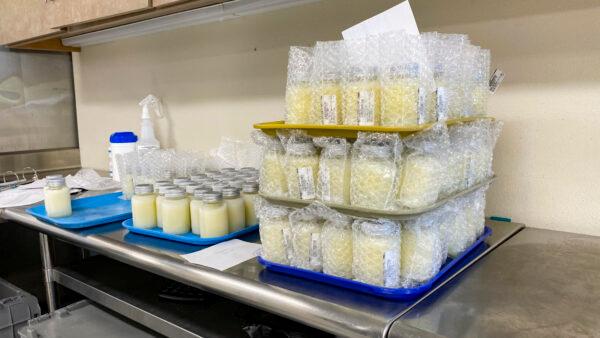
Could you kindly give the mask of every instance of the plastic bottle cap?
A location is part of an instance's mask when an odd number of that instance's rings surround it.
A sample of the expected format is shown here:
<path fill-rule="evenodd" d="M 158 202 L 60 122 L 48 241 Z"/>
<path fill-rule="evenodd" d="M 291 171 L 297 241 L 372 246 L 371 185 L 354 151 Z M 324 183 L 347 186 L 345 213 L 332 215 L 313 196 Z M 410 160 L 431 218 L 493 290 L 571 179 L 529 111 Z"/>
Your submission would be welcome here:
<path fill-rule="evenodd" d="M 242 168 L 238 171 L 243 172 L 249 171 L 250 172 L 258 171 L 257 170 L 257 169 L 252 167 L 244 167 Z"/>
<path fill-rule="evenodd" d="M 211 178 L 216 175 L 220 174 L 220 172 L 218 171 L 210 170 L 212 171 L 207 171 L 206 173 L 207 177 Z"/>
<path fill-rule="evenodd" d="M 186 195 L 185 190 L 178 188 L 174 188 L 167 190 L 165 193 L 165 197 L 168 198 L 178 198 L 185 197 Z"/>
<path fill-rule="evenodd" d="M 111 134 L 109 139 L 110 143 L 134 143 L 138 141 L 138 137 L 134 133 L 130 131 L 125 131 L 127 132 L 116 132 L 112 134 Z"/>
<path fill-rule="evenodd" d="M 193 191 L 195 200 L 196 199 L 202 199 L 204 195 L 204 194 L 213 192 L 212 191 L 212 189 L 208 188 L 198 188 Z"/>
<path fill-rule="evenodd" d="M 137 184 L 139 185 L 135 185 L 134 191 L 136 195 L 140 195 L 153 193 L 153 186 L 150 184 Z"/>
<path fill-rule="evenodd" d="M 238 188 L 232 187 L 226 187 L 222 189 L 222 194 L 223 198 L 236 198 L 240 197 L 240 191 Z"/>
<path fill-rule="evenodd" d="M 259 186 L 257 183 L 253 182 L 247 182 L 242 185 L 242 192 L 247 193 L 257 193 L 259 188 Z"/>
<path fill-rule="evenodd" d="M 158 180 L 154 182 L 154 186 L 168 185 L 172 184 L 172 181 L 170 180 Z"/>
<path fill-rule="evenodd" d="M 221 173 L 234 172 L 236 171 L 236 169 L 231 167 L 225 167 L 227 168 L 222 168 L 220 171 Z"/>
<path fill-rule="evenodd" d="M 212 192 L 208 193 L 205 193 L 202 198 L 203 202 L 206 203 L 217 203 L 221 201 L 222 201 L 222 194 L 219 192 Z"/>
<path fill-rule="evenodd" d="M 196 182 L 189 180 L 188 180 L 181 182 L 175 184 L 178 186 L 185 189 L 188 185 L 192 185 L 197 183 Z"/>

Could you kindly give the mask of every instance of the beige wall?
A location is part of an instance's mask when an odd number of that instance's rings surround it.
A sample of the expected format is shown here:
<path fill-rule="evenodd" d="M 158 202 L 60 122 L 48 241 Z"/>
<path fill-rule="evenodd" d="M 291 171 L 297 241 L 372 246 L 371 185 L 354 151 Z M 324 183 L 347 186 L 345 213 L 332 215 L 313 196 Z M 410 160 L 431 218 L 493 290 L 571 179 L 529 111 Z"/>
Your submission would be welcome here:
<path fill-rule="evenodd" d="M 532 226 L 600 235 L 600 146 L 600 3 L 595 0 L 546 1 L 520 0 L 493 1 L 489 0 L 413 0 L 415 15 L 422 31 L 460 32 L 469 34 L 474 42 L 492 50 L 493 65 L 501 67 L 508 74 L 505 82 L 491 100 L 490 110 L 506 124 L 496 152 L 495 170 L 500 178 L 489 191 L 488 215 L 503 215 Z M 282 119 L 282 111 L 288 46 L 296 44 L 310 44 L 317 40 L 337 39 L 341 30 L 393 5 L 399 1 L 371 0 L 325 0 L 318 3 L 229 21 L 179 29 L 85 48 L 74 58 L 81 157 L 83 166 L 106 168 L 107 138 L 112 131 L 138 128 L 139 112 L 137 101 L 150 92 L 163 98 L 171 123 L 161 120 L 160 137 L 165 145 L 182 149 L 208 149 L 217 145 L 221 136 L 246 138 L 253 122 Z"/>

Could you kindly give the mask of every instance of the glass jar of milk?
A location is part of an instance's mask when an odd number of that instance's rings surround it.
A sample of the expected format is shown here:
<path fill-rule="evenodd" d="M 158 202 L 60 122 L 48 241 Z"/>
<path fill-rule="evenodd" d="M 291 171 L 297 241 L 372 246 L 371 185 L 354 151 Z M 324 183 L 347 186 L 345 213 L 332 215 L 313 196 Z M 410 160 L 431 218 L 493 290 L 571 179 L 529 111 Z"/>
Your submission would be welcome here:
<path fill-rule="evenodd" d="M 252 226 L 258 224 L 258 219 L 256 213 L 255 205 L 259 187 L 257 183 L 253 182 L 247 182 L 242 184 L 242 191 L 241 195 L 244 201 L 244 205 L 246 226 Z"/>
<path fill-rule="evenodd" d="M 265 150 L 260 170 L 259 178 L 260 186 L 260 192 L 268 196 L 286 197 L 288 192 L 288 186 L 283 164 L 284 156 L 284 149 L 280 142 L 274 141 L 273 145 Z"/>
<path fill-rule="evenodd" d="M 245 228 L 246 224 L 245 217 L 244 202 L 240 194 L 240 190 L 234 187 L 227 187 L 222 190 L 223 199 L 227 209 L 229 232 L 230 233 L 236 232 Z"/>
<path fill-rule="evenodd" d="M 131 200 L 133 220 L 133 224 L 135 227 L 149 229 L 157 226 L 156 217 L 156 196 L 153 192 L 153 186 L 149 184 L 140 184 L 135 186 L 134 195 Z"/>
<path fill-rule="evenodd" d="M 203 194 L 202 202 L 203 203 L 200 209 L 200 235 L 204 238 L 219 237 L 227 235 L 229 232 L 227 208 L 226 204 L 223 201 L 223 195 L 219 192 L 212 192 Z"/>
<path fill-rule="evenodd" d="M 70 191 L 68 187 L 66 186 L 64 177 L 61 175 L 50 175 L 46 177 L 46 185 L 44 188 L 44 203 L 46 211 L 48 217 L 58 218 L 59 217 L 66 217 L 72 214 Z"/>
<path fill-rule="evenodd" d="M 162 220 L 162 203 L 165 199 L 165 195 L 166 191 L 171 189 L 175 189 L 178 188 L 174 185 L 170 184 L 164 184 L 166 185 L 162 185 L 158 186 L 158 194 L 155 201 L 156 205 L 156 209 L 157 225 L 158 227 L 162 228 L 163 223 Z"/>
<path fill-rule="evenodd" d="M 262 245 L 262 251 L 261 256 L 265 259 L 272 262 L 289 265 L 292 254 L 291 233 L 291 229 L 289 217 L 289 209 L 280 207 L 268 207 L 269 211 L 261 211 L 259 231 Z"/>
<path fill-rule="evenodd" d="M 163 232 L 171 234 L 183 234 L 188 232 L 191 230 L 191 226 L 189 206 L 189 202 L 184 189 L 172 189 L 166 191 L 165 198 L 162 202 L 162 212 Z"/>
<path fill-rule="evenodd" d="M 191 229 L 192 233 L 199 235 L 201 234 L 200 230 L 201 210 L 203 204 L 202 199 L 205 193 L 213 192 L 210 188 L 199 188 L 194 190 L 194 194 L 191 199 L 190 206 L 190 213 Z"/>

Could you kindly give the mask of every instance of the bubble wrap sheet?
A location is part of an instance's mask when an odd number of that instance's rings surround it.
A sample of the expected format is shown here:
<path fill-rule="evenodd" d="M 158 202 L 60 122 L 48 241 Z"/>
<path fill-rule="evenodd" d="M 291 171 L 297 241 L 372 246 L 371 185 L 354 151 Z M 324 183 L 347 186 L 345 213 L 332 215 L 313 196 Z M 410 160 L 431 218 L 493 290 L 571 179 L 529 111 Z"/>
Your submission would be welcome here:
<path fill-rule="evenodd" d="M 403 287 L 414 287 L 429 280 L 438 273 L 447 256 L 447 230 L 444 223 L 448 217 L 445 209 L 437 209 L 436 211 L 430 212 L 422 215 L 417 218 L 405 222 L 403 228 L 402 234 L 401 265 L 401 274 Z"/>
<path fill-rule="evenodd" d="M 303 47 L 291 46 L 289 52 L 288 70 L 285 103 L 286 101 L 285 112 L 285 119 L 286 123 L 297 124 L 307 124 L 311 122 L 309 115 L 310 113 L 312 101 L 312 92 L 310 84 L 310 77 L 312 73 L 313 57 L 313 49 L 308 47 Z"/>
<path fill-rule="evenodd" d="M 326 42 L 316 42 L 314 49 L 313 70 L 311 76 L 310 83 L 312 90 L 311 110 L 309 119 L 312 124 L 327 125 L 337 125 L 342 123 L 341 104 L 341 63 L 343 60 L 344 45 L 343 41 L 330 41 Z"/>
<path fill-rule="evenodd" d="M 319 203 L 314 203 L 304 208 L 296 210 L 290 214 L 290 220 L 292 228 L 292 242 L 293 252 L 291 261 L 292 265 L 296 267 L 320 272 L 322 269 L 322 242 L 321 233 L 325 219 L 322 216 L 331 209 Z"/>
<path fill-rule="evenodd" d="M 292 235 L 289 217 L 291 210 L 283 207 L 272 205 L 262 198 L 257 198 L 257 213 L 260 220 L 259 231 L 262 246 L 261 257 L 269 261 L 282 264 L 290 265 L 292 254 L 292 246 L 291 241 Z"/>
<path fill-rule="evenodd" d="M 319 166 L 317 188 L 317 196 L 321 201 L 339 204 L 349 205 L 350 201 L 350 154 L 351 144 L 342 138 L 322 137 L 313 138 L 314 143 L 321 149 L 319 162 Z"/>
<path fill-rule="evenodd" d="M 400 287 L 401 254 L 401 229 L 400 224 L 387 220 L 356 220 L 353 224 L 353 273 L 356 280 L 373 285 L 389 287 Z"/>
<path fill-rule="evenodd" d="M 319 154 L 310 137 L 298 130 L 293 130 L 291 135 L 286 141 L 284 146 L 285 148 L 284 169 L 288 186 L 288 195 L 290 198 L 311 200 L 316 198 L 316 192 L 317 178 L 319 166 Z"/>
<path fill-rule="evenodd" d="M 418 208 L 430 205 L 437 201 L 442 184 L 446 180 L 444 168 L 445 162 L 443 155 L 450 143 L 446 126 L 442 123 L 438 123 L 428 130 L 412 135 L 403 140 L 406 149 L 402 164 L 402 169 L 399 180 L 400 184 L 397 197 L 397 201 L 403 208 Z"/>
<path fill-rule="evenodd" d="M 352 219 L 333 210 L 329 210 L 322 215 L 325 220 L 321 233 L 322 247 L 323 273 L 345 278 L 352 279 L 353 248 Z"/>
<path fill-rule="evenodd" d="M 371 133 L 364 133 L 360 132 L 352 150 L 350 195 L 351 205 L 361 207 L 382 210 L 390 210 L 395 208 L 394 198 L 397 190 L 397 180 L 402 146 L 398 134 Z"/>
<path fill-rule="evenodd" d="M 283 197 L 287 197 L 288 187 L 284 166 L 284 162 L 285 150 L 278 138 L 271 137 L 260 131 L 254 131 L 251 135 L 254 142 L 262 148 L 263 158 L 261 162 L 259 173 L 259 186 L 260 192 L 269 196 Z"/>

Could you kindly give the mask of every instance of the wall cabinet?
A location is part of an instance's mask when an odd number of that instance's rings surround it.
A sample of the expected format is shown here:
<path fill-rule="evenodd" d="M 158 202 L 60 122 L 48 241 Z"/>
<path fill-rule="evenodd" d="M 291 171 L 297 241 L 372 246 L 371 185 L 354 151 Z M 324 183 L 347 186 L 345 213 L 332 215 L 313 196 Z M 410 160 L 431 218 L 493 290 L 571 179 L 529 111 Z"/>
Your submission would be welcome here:
<path fill-rule="evenodd" d="M 49 0 L 47 3 L 47 21 L 51 28 L 55 28 L 84 23 L 95 20 L 109 18 L 114 16 L 126 14 L 147 9 L 151 7 L 151 0 Z"/>
<path fill-rule="evenodd" d="M 55 32 L 48 23 L 46 19 L 47 7 L 45 0 L 2 0 L 0 3 L 0 45 L 45 35 L 50 33 Z"/>

